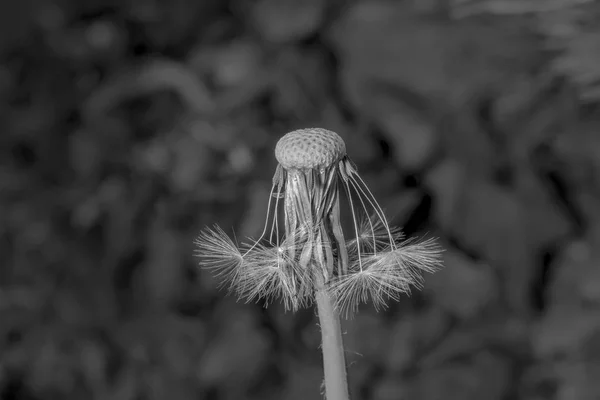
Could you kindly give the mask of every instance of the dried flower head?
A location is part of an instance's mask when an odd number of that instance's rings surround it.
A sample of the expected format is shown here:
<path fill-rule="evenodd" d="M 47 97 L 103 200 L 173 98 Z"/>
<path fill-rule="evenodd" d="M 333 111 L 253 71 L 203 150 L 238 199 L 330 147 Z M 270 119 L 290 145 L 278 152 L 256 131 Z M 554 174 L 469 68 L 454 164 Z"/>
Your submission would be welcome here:
<path fill-rule="evenodd" d="M 399 229 L 390 227 L 383 211 L 346 154 L 345 143 L 339 135 L 329 130 L 314 128 L 293 131 L 283 136 L 276 145 L 275 154 L 278 164 L 275 172 L 267 209 L 267 217 L 261 237 L 238 248 L 219 228 L 204 231 L 196 241 L 203 264 L 217 273 L 240 298 L 249 301 L 260 298 L 271 299 L 280 298 L 288 309 L 294 309 L 311 304 L 316 290 L 326 290 L 334 298 L 339 309 L 349 315 L 363 302 L 372 301 L 377 309 L 384 307 L 388 298 L 398 300 L 401 294 L 409 292 L 411 286 L 420 287 L 422 272 L 434 272 L 440 265 L 441 249 L 431 240 L 423 242 L 405 241 Z M 345 196 L 353 223 L 350 233 L 342 230 L 340 198 L 342 192 Z"/>

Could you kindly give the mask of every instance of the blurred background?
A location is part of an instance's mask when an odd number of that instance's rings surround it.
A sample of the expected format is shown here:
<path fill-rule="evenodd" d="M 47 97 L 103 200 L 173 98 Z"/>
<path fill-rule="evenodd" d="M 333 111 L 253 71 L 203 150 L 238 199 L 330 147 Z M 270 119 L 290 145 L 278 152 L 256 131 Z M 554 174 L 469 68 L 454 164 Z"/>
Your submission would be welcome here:
<path fill-rule="evenodd" d="M 240 238 L 261 233 L 275 162 L 273 148 L 280 136 L 295 128 L 317 126 L 340 132 L 362 176 L 390 216 L 410 236 L 436 235 L 445 249 L 445 270 L 426 277 L 425 288 L 379 314 L 368 305 L 344 327 L 353 399 L 599 400 L 600 394 L 600 3 L 592 0 L 228 0 L 27 0 L 0 3 L 0 396 L 1 400 L 318 399 L 322 377 L 319 334 L 313 310 L 285 314 L 281 305 L 239 304 L 218 289 L 216 280 L 196 265 L 193 241 L 203 227 L 217 223 Z"/>

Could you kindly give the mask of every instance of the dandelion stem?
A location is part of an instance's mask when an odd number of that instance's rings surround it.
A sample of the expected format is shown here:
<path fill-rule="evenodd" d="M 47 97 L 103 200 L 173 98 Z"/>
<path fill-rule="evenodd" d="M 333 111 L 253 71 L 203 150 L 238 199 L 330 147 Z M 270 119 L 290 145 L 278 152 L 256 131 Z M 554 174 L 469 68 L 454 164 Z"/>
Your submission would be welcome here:
<path fill-rule="evenodd" d="M 347 380 L 345 359 L 339 315 L 335 308 L 334 301 L 322 285 L 320 289 L 316 291 L 316 299 L 319 321 L 322 337 L 322 347 L 325 383 L 325 396 L 327 400 L 349 400 L 349 396 Z"/>

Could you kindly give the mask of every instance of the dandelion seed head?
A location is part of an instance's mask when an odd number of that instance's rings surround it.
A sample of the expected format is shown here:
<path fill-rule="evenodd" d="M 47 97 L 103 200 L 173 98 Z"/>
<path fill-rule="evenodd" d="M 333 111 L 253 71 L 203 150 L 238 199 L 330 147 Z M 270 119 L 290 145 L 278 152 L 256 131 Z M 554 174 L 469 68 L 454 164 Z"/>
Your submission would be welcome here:
<path fill-rule="evenodd" d="M 205 229 L 194 241 L 197 247 L 196 254 L 200 259 L 201 264 L 212 272 L 220 281 L 221 286 L 229 286 L 229 290 L 232 292 L 239 283 L 242 276 L 241 272 L 245 267 L 245 260 L 239 248 L 227 235 L 222 229 L 217 226 L 212 229 Z"/>
<path fill-rule="evenodd" d="M 358 309 L 360 303 L 371 302 L 377 311 L 386 308 L 388 300 L 399 301 L 402 295 L 409 295 L 412 287 L 421 289 L 423 284 L 423 273 L 432 273 L 441 268 L 441 257 L 442 250 L 433 239 L 420 242 L 414 239 L 410 239 L 392 246 L 387 246 L 376 252 L 363 253 L 361 258 L 354 256 L 351 261 L 348 274 L 339 277 L 330 284 L 330 289 L 337 299 L 336 303 L 340 312 L 350 318 Z M 401 235 L 396 237 L 400 241 Z"/>
<path fill-rule="evenodd" d="M 372 302 L 377 310 L 385 308 L 389 300 L 399 300 L 402 295 L 410 293 L 411 287 L 421 288 L 424 273 L 433 272 L 441 266 L 441 249 L 432 241 L 405 240 L 402 231 L 390 225 L 381 207 L 346 153 L 345 143 L 337 133 L 319 128 L 310 128 L 289 132 L 277 142 L 275 156 L 279 163 L 274 175 L 263 231 L 258 239 L 238 247 L 218 228 L 203 233 L 196 243 L 204 264 L 229 284 L 229 290 L 235 292 L 240 300 L 251 301 L 262 299 L 269 303 L 275 300 L 282 301 L 286 309 L 294 310 L 312 303 L 316 291 L 325 291 L 334 298 L 339 309 L 348 316 L 356 311 L 360 303 Z M 342 216 L 351 217 L 352 229 L 346 230 L 342 227 Z M 343 195 L 348 202 L 339 201 Z"/>
<path fill-rule="evenodd" d="M 310 304 L 312 300 L 313 282 L 313 271 L 302 266 L 299 261 L 299 254 L 296 250 L 297 245 L 295 233 L 288 237 L 278 246 L 255 244 L 251 246 L 244 256 L 245 264 L 237 289 L 238 299 L 248 302 L 264 299 L 267 304 L 280 299 L 284 304 L 285 309 L 295 311 L 299 308 Z"/>
<path fill-rule="evenodd" d="M 346 147 L 342 138 L 335 132 L 319 128 L 310 128 L 292 131 L 283 136 L 278 142 L 275 149 L 275 155 L 277 160 L 282 167 L 286 169 L 317 169 L 330 166 L 336 163 L 346 156 Z"/>
<path fill-rule="evenodd" d="M 410 293 L 410 286 L 413 281 L 402 274 L 394 273 L 389 264 L 384 262 L 377 262 L 381 259 L 372 259 L 370 265 L 365 266 L 362 270 L 356 271 L 339 277 L 330 283 L 330 292 L 336 297 L 336 305 L 339 312 L 349 318 L 357 311 L 360 304 L 371 302 L 377 311 L 387 308 L 387 302 L 391 299 L 399 302 L 401 295 Z"/>
<path fill-rule="evenodd" d="M 358 246 L 367 253 L 371 252 L 375 253 L 390 249 L 392 245 L 400 242 L 405 237 L 400 228 L 393 226 L 386 227 L 386 223 L 375 214 L 370 216 L 362 214 L 357 224 L 357 236 L 352 238 L 347 241 L 347 246 L 352 256 L 358 256 Z"/>

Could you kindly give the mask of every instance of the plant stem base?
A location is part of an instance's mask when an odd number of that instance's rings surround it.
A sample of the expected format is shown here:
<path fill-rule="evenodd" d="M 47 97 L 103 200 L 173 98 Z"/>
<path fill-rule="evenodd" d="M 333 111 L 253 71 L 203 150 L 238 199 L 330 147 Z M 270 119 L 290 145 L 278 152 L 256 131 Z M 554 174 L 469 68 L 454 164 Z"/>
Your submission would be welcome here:
<path fill-rule="evenodd" d="M 318 290 L 316 294 L 316 300 L 320 326 L 322 337 L 322 347 L 324 371 L 325 383 L 325 392 L 327 400 L 349 400 L 346 366 L 339 314 L 335 309 L 333 300 L 325 290 Z"/>

